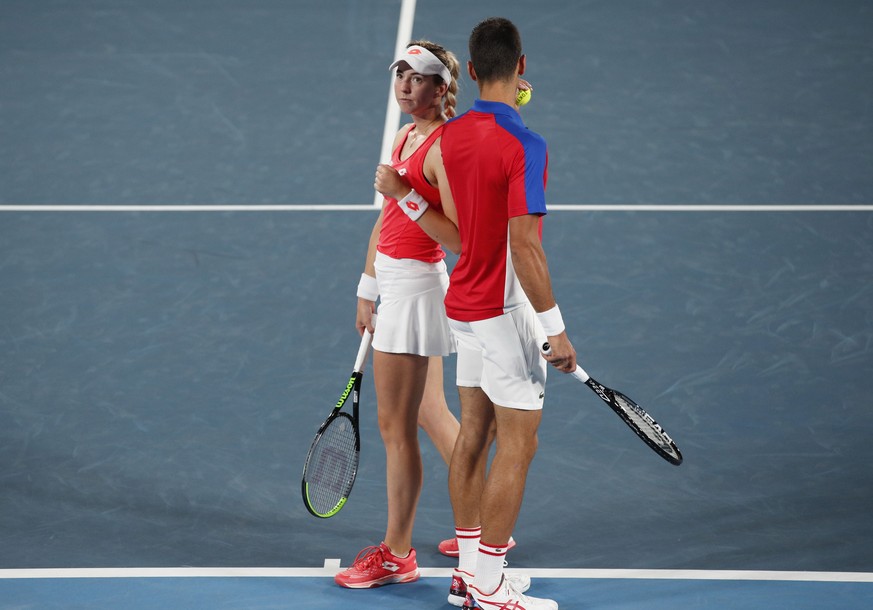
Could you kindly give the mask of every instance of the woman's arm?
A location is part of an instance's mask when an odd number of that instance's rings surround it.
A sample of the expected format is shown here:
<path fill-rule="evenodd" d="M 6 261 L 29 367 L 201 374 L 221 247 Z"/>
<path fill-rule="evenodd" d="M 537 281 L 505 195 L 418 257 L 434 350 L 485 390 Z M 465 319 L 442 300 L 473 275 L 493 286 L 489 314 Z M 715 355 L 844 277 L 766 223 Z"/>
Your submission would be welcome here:
<path fill-rule="evenodd" d="M 374 186 L 382 194 L 395 199 L 407 215 L 418 223 L 421 229 L 432 239 L 456 254 L 460 253 L 460 240 L 454 207 L 443 164 L 438 139 L 427 152 L 424 163 L 424 174 L 428 181 L 439 189 L 443 210 L 443 214 L 433 210 L 421 196 L 412 192 L 411 188 L 393 167 L 383 164 L 378 166 Z M 412 197 L 407 201 L 411 193 Z"/>
<path fill-rule="evenodd" d="M 372 333 L 374 329 L 374 317 L 378 295 L 378 287 L 375 280 L 376 276 L 374 264 L 377 246 L 381 229 L 384 209 L 378 217 L 371 232 L 366 257 L 364 270 L 358 290 L 356 321 L 356 327 L 362 335 L 365 328 Z M 377 294 L 371 294 L 374 286 Z"/>

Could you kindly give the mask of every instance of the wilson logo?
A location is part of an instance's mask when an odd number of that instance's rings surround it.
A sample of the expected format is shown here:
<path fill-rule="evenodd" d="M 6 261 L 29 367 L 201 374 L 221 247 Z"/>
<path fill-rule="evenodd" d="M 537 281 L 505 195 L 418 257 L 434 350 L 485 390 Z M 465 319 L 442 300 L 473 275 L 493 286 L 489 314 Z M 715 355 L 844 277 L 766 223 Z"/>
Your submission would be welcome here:
<path fill-rule="evenodd" d="M 340 407 L 345 401 L 351 392 L 354 386 L 355 379 L 351 377 L 345 389 L 336 404 L 336 407 Z"/>

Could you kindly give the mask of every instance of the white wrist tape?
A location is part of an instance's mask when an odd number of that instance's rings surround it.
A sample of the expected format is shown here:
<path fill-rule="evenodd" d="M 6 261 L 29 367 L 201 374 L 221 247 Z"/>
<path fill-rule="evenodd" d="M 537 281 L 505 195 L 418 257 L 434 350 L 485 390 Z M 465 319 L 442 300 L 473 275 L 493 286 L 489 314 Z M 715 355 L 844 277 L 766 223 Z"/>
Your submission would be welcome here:
<path fill-rule="evenodd" d="M 404 212 L 411 220 L 416 221 L 423 215 L 428 206 L 427 201 L 413 189 L 405 197 L 397 201 L 397 203 Z"/>
<path fill-rule="evenodd" d="M 565 327 L 559 307 L 556 304 L 554 307 L 544 312 L 536 313 L 545 333 L 549 337 L 559 335 L 565 330 Z"/>
<path fill-rule="evenodd" d="M 357 289 L 357 297 L 375 302 L 379 296 L 379 290 L 376 278 L 368 275 L 362 272 Z"/>

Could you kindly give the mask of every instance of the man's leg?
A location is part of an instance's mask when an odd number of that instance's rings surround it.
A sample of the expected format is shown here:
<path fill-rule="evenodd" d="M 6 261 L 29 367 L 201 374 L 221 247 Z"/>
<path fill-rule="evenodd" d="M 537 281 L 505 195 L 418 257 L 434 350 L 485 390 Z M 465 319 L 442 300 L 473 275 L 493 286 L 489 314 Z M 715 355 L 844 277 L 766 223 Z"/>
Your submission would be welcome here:
<path fill-rule="evenodd" d="M 542 410 L 520 410 L 496 406 L 495 411 L 497 434 L 497 449 L 485 482 L 480 508 L 481 512 L 481 536 L 480 549 L 477 559 L 474 582 L 479 590 L 487 593 L 495 590 L 500 586 L 503 573 L 503 566 L 509 538 L 514 528 L 522 503 L 528 469 L 537 449 L 537 432 L 542 414 Z"/>
<path fill-rule="evenodd" d="M 485 481 L 485 472 L 487 464 L 489 435 L 494 419 L 494 407 L 481 388 L 469 387 L 458 387 L 461 407 L 461 427 L 455 445 L 449 470 L 449 490 L 456 526 L 466 528 L 478 528 L 480 524 L 480 503 Z"/>
<path fill-rule="evenodd" d="M 495 414 L 497 425 L 497 449 L 483 490 L 481 505 L 482 538 L 490 544 L 505 546 L 511 536 L 522 503 L 528 468 L 536 452 L 538 441 L 537 432 L 542 416 L 542 410 L 521 410 L 496 407 Z"/>

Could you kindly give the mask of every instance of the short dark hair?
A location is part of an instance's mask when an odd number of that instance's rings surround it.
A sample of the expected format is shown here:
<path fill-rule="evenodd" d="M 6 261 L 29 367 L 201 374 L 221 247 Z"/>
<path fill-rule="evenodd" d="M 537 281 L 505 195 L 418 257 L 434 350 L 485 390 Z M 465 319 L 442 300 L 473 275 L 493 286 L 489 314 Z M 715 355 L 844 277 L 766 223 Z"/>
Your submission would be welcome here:
<path fill-rule="evenodd" d="M 517 28 L 510 20 L 500 17 L 492 17 L 480 22 L 472 31 L 469 41 L 469 53 L 478 81 L 494 81 L 507 79 L 513 76 L 522 52 L 521 36 Z"/>

